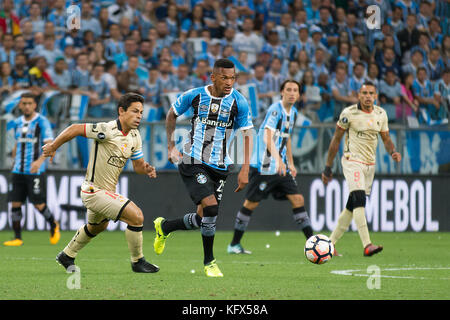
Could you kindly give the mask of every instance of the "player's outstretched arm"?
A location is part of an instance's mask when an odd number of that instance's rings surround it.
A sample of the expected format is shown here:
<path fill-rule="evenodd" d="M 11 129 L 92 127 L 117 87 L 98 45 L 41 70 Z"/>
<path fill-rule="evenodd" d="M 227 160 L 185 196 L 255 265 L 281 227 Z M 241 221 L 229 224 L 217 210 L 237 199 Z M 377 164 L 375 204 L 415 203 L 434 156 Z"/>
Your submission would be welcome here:
<path fill-rule="evenodd" d="M 336 126 L 336 129 L 333 137 L 330 143 L 326 162 L 325 169 L 322 174 L 322 180 L 325 185 L 327 185 L 329 181 L 331 181 L 332 177 L 332 173 L 331 168 L 335 157 L 339 150 L 339 146 L 342 138 L 345 132 L 346 131 L 338 126 Z"/>
<path fill-rule="evenodd" d="M 51 161 L 54 156 L 57 149 L 63 144 L 71 140 L 77 136 L 85 136 L 85 124 L 73 124 L 64 130 L 50 143 L 45 144 L 42 148 L 43 152 L 42 155 L 45 157 L 51 157 Z"/>
<path fill-rule="evenodd" d="M 386 132 L 380 132 L 380 135 L 384 144 L 385 148 L 387 151 L 391 156 L 394 161 L 399 162 L 401 161 L 401 154 L 395 150 L 395 147 L 393 142 L 389 134 L 389 131 L 384 131 Z"/>
<path fill-rule="evenodd" d="M 249 129 L 248 130 L 244 130 L 242 131 L 244 139 L 244 163 L 242 164 L 241 169 L 238 175 L 238 186 L 235 190 L 235 192 L 239 192 L 241 190 L 245 188 L 249 181 L 248 178 L 250 163 L 251 155 L 253 148 L 253 140 L 252 131 L 253 130 Z"/>

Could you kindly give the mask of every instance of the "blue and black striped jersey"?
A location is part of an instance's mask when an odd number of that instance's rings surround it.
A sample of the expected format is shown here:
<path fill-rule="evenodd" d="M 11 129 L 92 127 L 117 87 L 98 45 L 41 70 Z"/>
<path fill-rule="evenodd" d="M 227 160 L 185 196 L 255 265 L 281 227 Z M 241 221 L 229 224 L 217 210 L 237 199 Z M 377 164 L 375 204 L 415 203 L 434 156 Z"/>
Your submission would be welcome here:
<path fill-rule="evenodd" d="M 15 137 L 17 146 L 14 166 L 12 172 L 20 174 L 30 174 L 31 164 L 38 159 L 41 154 L 41 149 L 47 140 L 53 140 L 53 134 L 50 123 L 47 118 L 38 113 L 37 113 L 35 117 L 29 121 L 25 120 L 24 116 L 17 118 L 13 123 L 13 128 L 15 132 Z M 41 166 L 38 172 L 32 174 L 40 174 L 46 171 L 47 164 L 46 160 Z"/>
<path fill-rule="evenodd" d="M 223 170 L 227 170 L 229 165 L 233 163 L 227 152 L 235 130 L 240 129 L 245 130 L 253 127 L 251 113 L 249 105 L 245 97 L 236 90 L 232 89 L 230 93 L 223 97 L 213 97 L 208 90 L 207 86 L 191 89 L 180 96 L 172 106 L 175 113 L 178 116 L 190 109 L 193 109 L 193 116 L 191 120 L 191 128 L 189 140 L 185 143 L 183 152 L 190 157 L 216 169 Z"/>
<path fill-rule="evenodd" d="M 275 158 L 271 156 L 264 141 L 264 133 L 266 128 L 271 130 L 273 133 L 273 137 L 276 149 L 278 150 L 280 156 L 288 168 L 287 155 L 287 150 L 286 145 L 291 135 L 297 118 L 298 112 L 296 108 L 292 106 L 289 115 L 280 101 L 271 105 L 268 109 L 264 120 L 259 129 L 256 143 L 254 145 L 254 151 L 252 155 L 251 166 L 258 169 L 259 173 L 271 175 L 277 173 L 276 163 Z"/>

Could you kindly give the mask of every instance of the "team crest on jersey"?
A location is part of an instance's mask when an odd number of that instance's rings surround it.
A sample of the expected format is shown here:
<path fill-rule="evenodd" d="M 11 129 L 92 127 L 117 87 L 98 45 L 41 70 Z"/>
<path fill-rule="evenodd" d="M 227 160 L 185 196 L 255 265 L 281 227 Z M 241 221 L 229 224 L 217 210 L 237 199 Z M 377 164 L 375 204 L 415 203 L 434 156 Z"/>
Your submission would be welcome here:
<path fill-rule="evenodd" d="M 127 148 L 127 143 L 123 143 L 120 148 L 123 153 L 125 153 L 125 152 Z"/>
<path fill-rule="evenodd" d="M 202 173 L 198 173 L 196 176 L 197 182 L 200 184 L 204 184 L 208 181 L 207 180 L 206 176 Z"/>
<path fill-rule="evenodd" d="M 211 112 L 216 113 L 217 113 L 219 109 L 219 105 L 215 103 L 212 103 L 210 108 Z"/>
<path fill-rule="evenodd" d="M 259 187 L 260 191 L 264 191 L 265 190 L 267 186 L 267 182 L 264 182 L 260 183 Z"/>
<path fill-rule="evenodd" d="M 208 108 L 210 108 L 206 105 L 200 105 L 199 107 L 200 111 L 206 111 L 204 112 L 208 111 Z"/>
<path fill-rule="evenodd" d="M 228 117 L 230 112 L 227 110 L 221 110 L 220 112 L 220 116 L 223 117 Z"/>

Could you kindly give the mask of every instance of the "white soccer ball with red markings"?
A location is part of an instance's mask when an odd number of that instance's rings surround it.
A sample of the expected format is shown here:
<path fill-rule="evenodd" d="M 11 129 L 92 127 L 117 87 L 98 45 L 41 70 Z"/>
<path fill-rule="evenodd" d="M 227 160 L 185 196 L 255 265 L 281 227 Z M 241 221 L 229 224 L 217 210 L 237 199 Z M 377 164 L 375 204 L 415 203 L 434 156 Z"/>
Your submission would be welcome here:
<path fill-rule="evenodd" d="M 304 250 L 305 255 L 307 259 L 311 262 L 315 264 L 323 264 L 327 262 L 332 258 L 334 251 L 334 246 L 330 239 L 326 236 L 321 234 L 317 234 L 310 237 L 306 242 Z"/>

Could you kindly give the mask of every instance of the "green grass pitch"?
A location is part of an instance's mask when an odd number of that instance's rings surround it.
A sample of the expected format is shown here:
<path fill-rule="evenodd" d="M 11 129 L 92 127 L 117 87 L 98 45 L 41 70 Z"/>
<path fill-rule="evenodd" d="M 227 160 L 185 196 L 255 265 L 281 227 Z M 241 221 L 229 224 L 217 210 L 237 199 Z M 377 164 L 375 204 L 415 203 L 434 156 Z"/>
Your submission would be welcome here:
<path fill-rule="evenodd" d="M 147 260 L 160 266 L 161 270 L 155 274 L 135 274 L 131 270 L 127 245 L 123 232 L 105 232 L 92 240 L 75 259 L 79 269 L 79 289 L 69 289 L 66 283 L 76 284 L 59 264 L 55 263 L 55 256 L 73 236 L 74 232 L 62 232 L 61 241 L 53 247 L 48 241 L 48 232 L 23 232 L 24 245 L 20 247 L 0 247 L 0 299 L 97 299 L 204 300 L 283 300 L 368 299 L 406 300 L 413 299 L 450 299 L 450 233 L 371 233 L 373 242 L 384 246 L 383 252 L 372 257 L 363 257 L 361 244 L 357 232 L 347 232 L 338 244 L 338 250 L 344 256 L 335 258 L 323 265 L 315 265 L 307 261 L 303 253 L 304 237 L 301 232 L 282 232 L 277 236 L 275 232 L 248 231 L 243 238 L 244 248 L 254 251 L 252 255 L 230 255 L 225 252 L 232 235 L 232 232 L 217 232 L 215 242 L 215 256 L 225 278 L 208 278 L 204 275 L 202 263 L 202 244 L 199 232 L 176 232 L 168 239 L 165 252 L 160 256 L 156 256 L 153 251 L 154 232 L 144 231 L 144 253 Z M 11 239 L 12 231 L 2 231 L 0 235 L 0 242 Z"/>

